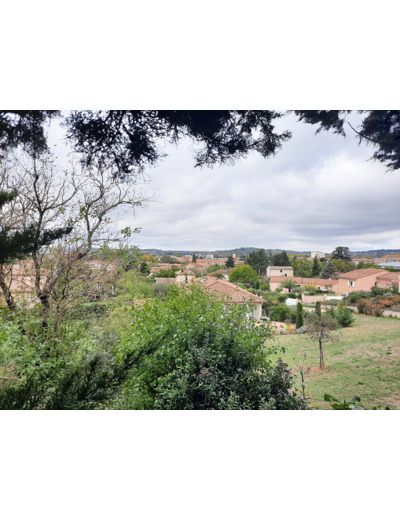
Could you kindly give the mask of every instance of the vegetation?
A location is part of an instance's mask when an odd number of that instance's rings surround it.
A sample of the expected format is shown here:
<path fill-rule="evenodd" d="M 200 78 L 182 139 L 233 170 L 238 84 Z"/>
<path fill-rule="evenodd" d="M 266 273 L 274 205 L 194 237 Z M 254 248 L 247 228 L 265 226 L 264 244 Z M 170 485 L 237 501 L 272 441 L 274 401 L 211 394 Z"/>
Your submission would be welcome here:
<path fill-rule="evenodd" d="M 254 286 L 258 280 L 258 276 L 257 272 L 248 265 L 240 265 L 232 270 L 229 275 L 229 281 L 236 283 L 248 284 Z"/>
<path fill-rule="evenodd" d="M 260 276 L 266 272 L 266 269 L 269 264 L 269 259 L 265 250 L 263 248 L 258 250 L 250 253 L 246 258 L 245 262 L 257 272 Z"/>
<path fill-rule="evenodd" d="M 284 363 L 271 363 L 270 358 L 276 350 L 271 346 L 265 348 L 265 342 L 270 343 L 271 334 L 269 330 L 247 321 L 245 308 L 239 306 L 228 312 L 223 304 L 213 301 L 198 287 L 183 289 L 173 287 L 163 300 L 149 300 L 135 311 L 132 324 L 124 336 L 118 353 L 123 361 L 127 356 L 140 360 L 132 369 L 121 394 L 115 401 L 114 406 L 118 408 L 141 409 L 304 409 L 304 401 L 290 390 L 293 383 Z"/>
<path fill-rule="evenodd" d="M 228 255 L 227 260 L 225 264 L 225 266 L 227 269 L 232 268 L 234 268 L 234 259 L 232 255 Z"/>
<path fill-rule="evenodd" d="M 298 301 L 296 308 L 296 329 L 300 328 L 304 325 L 303 308 L 302 304 L 299 302 Z"/>
<path fill-rule="evenodd" d="M 324 401 L 324 393 L 330 393 L 340 400 L 350 401 L 356 395 L 360 397 L 365 408 L 393 406 L 400 409 L 400 383 L 398 375 L 400 370 L 400 351 L 397 346 L 400 333 L 400 320 L 395 318 L 383 318 L 354 314 L 354 325 L 340 330 L 340 335 L 335 342 L 324 344 L 325 362 L 325 370 L 319 370 L 319 352 L 307 334 L 278 336 L 277 341 L 286 350 L 281 356 L 295 374 L 300 378 L 298 366 L 305 353 L 307 354 L 304 370 L 307 396 L 311 408 L 331 408 L 329 403 Z"/>

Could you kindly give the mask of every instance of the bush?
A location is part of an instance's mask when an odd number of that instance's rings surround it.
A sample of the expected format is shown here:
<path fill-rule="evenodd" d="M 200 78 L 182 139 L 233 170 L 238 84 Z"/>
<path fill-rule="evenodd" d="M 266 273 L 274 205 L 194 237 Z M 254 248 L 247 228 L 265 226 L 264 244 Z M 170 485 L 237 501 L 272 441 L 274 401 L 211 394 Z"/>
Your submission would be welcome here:
<path fill-rule="evenodd" d="M 353 311 L 352 310 L 345 306 L 340 306 L 335 313 L 335 316 L 339 323 L 342 327 L 349 327 L 353 324 L 355 319 L 353 315 Z"/>
<path fill-rule="evenodd" d="M 273 364 L 270 358 L 277 350 L 271 346 L 266 348 L 265 342 L 272 336 L 266 327 L 260 327 L 246 319 L 244 306 L 232 306 L 229 312 L 223 303 L 215 301 L 199 287 L 185 288 L 174 287 L 163 300 L 151 300 L 134 313 L 131 328 L 122 340 L 120 354 L 122 358 L 131 353 L 142 354 L 139 363 L 132 369 L 129 381 L 125 385 L 122 397 L 114 403 L 116 408 L 149 409 L 294 409 L 306 408 L 305 402 L 289 389 L 293 387 L 293 381 L 287 366 L 280 362 Z"/>
<path fill-rule="evenodd" d="M 278 321 L 283 322 L 287 320 L 292 320 L 292 311 L 289 307 L 282 303 L 271 310 L 271 319 L 275 321 Z"/>
<path fill-rule="evenodd" d="M 361 291 L 357 292 L 350 293 L 347 297 L 346 295 L 345 299 L 346 303 L 354 304 L 357 300 L 362 299 L 367 299 L 371 296 L 369 292 Z"/>

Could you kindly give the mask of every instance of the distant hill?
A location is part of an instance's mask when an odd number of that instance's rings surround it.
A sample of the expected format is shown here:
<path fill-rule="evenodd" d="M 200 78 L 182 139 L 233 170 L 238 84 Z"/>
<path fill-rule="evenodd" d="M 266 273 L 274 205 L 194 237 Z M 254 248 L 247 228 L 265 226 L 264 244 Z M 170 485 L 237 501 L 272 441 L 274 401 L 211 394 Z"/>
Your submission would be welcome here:
<path fill-rule="evenodd" d="M 253 247 L 239 247 L 234 249 L 220 250 L 166 250 L 151 248 L 153 249 L 140 249 L 141 252 L 147 252 L 151 254 L 160 256 L 164 254 L 189 255 L 195 254 L 199 256 L 203 256 L 208 254 L 212 254 L 218 257 L 225 257 L 230 254 L 235 254 L 239 257 L 248 256 L 251 252 L 256 251 L 261 248 Z M 350 251 L 350 255 L 353 257 L 360 257 L 369 256 L 378 258 L 390 254 L 400 254 L 400 249 L 380 249 L 376 250 L 356 251 Z M 285 250 L 289 254 L 300 254 L 309 256 L 311 254 L 311 250 L 305 251 Z M 280 253 L 284 249 L 277 249 L 263 248 L 272 254 Z M 329 250 L 327 254 L 332 253 Z"/>

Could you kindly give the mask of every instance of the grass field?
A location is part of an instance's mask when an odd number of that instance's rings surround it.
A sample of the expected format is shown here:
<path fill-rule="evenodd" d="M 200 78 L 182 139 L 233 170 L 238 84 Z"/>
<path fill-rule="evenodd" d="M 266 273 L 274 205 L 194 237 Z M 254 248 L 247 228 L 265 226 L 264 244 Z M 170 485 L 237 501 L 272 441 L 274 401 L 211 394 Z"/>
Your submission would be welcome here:
<path fill-rule="evenodd" d="M 307 334 L 278 336 L 274 341 L 287 350 L 279 356 L 288 364 L 296 378 L 296 386 L 300 392 L 301 384 L 298 366 L 302 361 L 305 352 L 306 358 L 304 365 L 306 392 L 310 407 L 317 409 L 331 409 L 330 404 L 322 400 L 325 392 L 341 399 L 350 399 L 357 394 L 361 399 L 361 404 L 366 408 L 383 405 L 400 408 L 400 319 L 392 318 L 379 318 L 362 315 L 355 315 L 355 322 L 352 327 L 339 329 L 334 332 L 338 339 L 333 343 L 326 343 L 324 347 L 325 369 L 319 369 L 319 350 L 317 341 L 311 341 Z"/>

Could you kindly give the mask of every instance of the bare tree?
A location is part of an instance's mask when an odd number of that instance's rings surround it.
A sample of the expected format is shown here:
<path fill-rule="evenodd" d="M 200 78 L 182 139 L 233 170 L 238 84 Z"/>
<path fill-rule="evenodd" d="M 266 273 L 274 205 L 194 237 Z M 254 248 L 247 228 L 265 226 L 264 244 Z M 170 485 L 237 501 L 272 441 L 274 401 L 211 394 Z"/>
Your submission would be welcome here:
<path fill-rule="evenodd" d="M 119 209 L 130 209 L 134 212 L 135 207 L 142 206 L 148 201 L 142 190 L 138 189 L 139 180 L 136 176 L 135 182 L 123 183 L 116 181 L 112 173 L 99 169 L 80 171 L 71 163 L 68 169 L 60 170 L 55 164 L 51 156 L 39 159 L 31 159 L 15 157 L 2 168 L 0 185 L 16 191 L 18 195 L 3 218 L 13 221 L 13 225 L 22 229 L 34 229 L 33 240 L 33 251 L 31 255 L 35 294 L 42 305 L 43 327 L 47 328 L 52 305 L 55 312 L 57 330 L 62 309 L 77 299 L 79 288 L 90 286 L 90 281 L 100 276 L 100 270 L 90 270 L 85 263 L 91 253 L 102 245 L 123 238 L 114 228 L 112 217 L 116 217 Z M 9 294 L 10 284 L 3 285 L 0 271 L 0 287 L 10 308 L 15 305 L 14 296 Z"/>
<path fill-rule="evenodd" d="M 324 367 L 324 362 L 323 343 L 328 342 L 332 342 L 336 340 L 336 336 L 332 332 L 332 330 L 337 328 L 338 326 L 337 320 L 331 316 L 324 314 L 319 315 L 318 313 L 308 313 L 307 320 L 307 334 L 313 339 L 317 341 L 319 345 L 320 359 L 320 368 L 323 369 Z"/>

